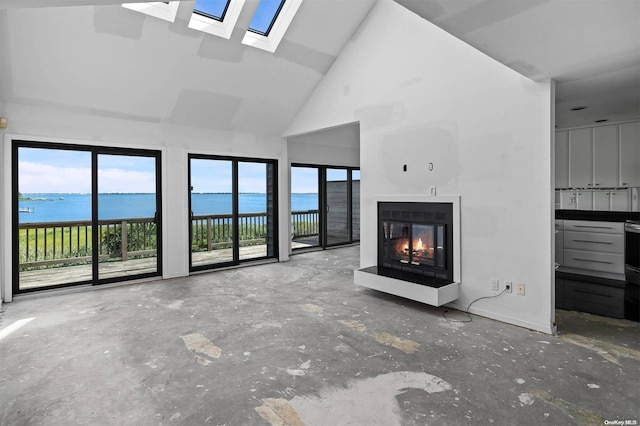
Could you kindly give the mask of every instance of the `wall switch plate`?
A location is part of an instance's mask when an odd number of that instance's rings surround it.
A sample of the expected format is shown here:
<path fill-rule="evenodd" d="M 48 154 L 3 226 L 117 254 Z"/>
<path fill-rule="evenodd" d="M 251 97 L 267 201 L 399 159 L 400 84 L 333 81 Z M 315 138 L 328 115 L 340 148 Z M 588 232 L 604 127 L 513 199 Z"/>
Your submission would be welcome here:
<path fill-rule="evenodd" d="M 508 293 L 512 293 L 513 285 L 514 284 L 510 281 L 505 281 L 505 292 Z"/>
<path fill-rule="evenodd" d="M 491 282 L 491 290 L 494 291 L 498 291 L 499 289 L 499 280 L 495 279 L 492 279 Z"/>
<path fill-rule="evenodd" d="M 436 186 L 430 186 L 429 193 L 431 196 L 435 196 L 436 194 Z"/>
<path fill-rule="evenodd" d="M 521 295 L 524 296 L 525 294 L 525 284 L 523 283 L 518 283 L 517 288 L 517 295 Z"/>

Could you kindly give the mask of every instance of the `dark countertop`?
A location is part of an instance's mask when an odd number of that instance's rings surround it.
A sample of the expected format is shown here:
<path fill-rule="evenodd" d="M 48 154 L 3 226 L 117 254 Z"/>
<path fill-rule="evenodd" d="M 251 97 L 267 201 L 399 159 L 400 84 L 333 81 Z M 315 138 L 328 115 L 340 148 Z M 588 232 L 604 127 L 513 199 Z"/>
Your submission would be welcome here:
<path fill-rule="evenodd" d="M 574 220 L 599 221 L 614 222 L 636 221 L 640 221 L 640 212 L 609 211 L 597 211 L 575 210 L 556 210 L 555 215 L 555 219 Z"/>

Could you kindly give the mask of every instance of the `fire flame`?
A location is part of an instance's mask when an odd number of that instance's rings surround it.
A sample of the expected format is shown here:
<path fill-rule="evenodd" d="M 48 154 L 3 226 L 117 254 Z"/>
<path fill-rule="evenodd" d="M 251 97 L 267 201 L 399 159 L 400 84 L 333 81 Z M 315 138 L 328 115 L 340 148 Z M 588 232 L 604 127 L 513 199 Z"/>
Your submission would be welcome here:
<path fill-rule="evenodd" d="M 410 250 L 413 255 L 422 256 L 433 256 L 433 250 L 432 243 L 429 238 L 428 238 L 425 244 L 420 236 L 417 241 L 413 240 L 412 248 L 409 245 L 409 241 L 405 240 L 397 245 L 395 246 L 401 249 L 400 253 L 404 253 L 408 254 Z"/>

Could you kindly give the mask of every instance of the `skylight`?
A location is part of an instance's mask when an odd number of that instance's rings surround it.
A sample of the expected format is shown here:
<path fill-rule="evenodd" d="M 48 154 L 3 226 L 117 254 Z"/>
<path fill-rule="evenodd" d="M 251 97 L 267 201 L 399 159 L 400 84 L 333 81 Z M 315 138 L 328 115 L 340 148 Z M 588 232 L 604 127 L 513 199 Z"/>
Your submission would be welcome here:
<path fill-rule="evenodd" d="M 227 39 L 230 38 L 244 4 L 245 0 L 197 0 L 190 20 L 188 26 L 190 28 Z"/>
<path fill-rule="evenodd" d="M 230 0 L 197 0 L 194 8 L 194 12 L 207 17 L 215 19 L 219 21 L 223 21 L 229 5 Z"/>
<path fill-rule="evenodd" d="M 289 27 L 303 0 L 261 0 L 255 12 L 249 27 L 242 41 L 243 44 L 274 53 L 283 38 L 285 33 Z"/>
<path fill-rule="evenodd" d="M 174 22 L 180 2 L 178 1 L 171 1 L 167 2 L 153 2 L 131 3 L 127 3 L 123 4 L 123 7 L 171 22 Z"/>
<path fill-rule="evenodd" d="M 270 31 L 280 12 L 286 0 L 261 0 L 255 12 L 248 29 L 253 32 L 260 34 L 264 36 L 268 36 Z"/>

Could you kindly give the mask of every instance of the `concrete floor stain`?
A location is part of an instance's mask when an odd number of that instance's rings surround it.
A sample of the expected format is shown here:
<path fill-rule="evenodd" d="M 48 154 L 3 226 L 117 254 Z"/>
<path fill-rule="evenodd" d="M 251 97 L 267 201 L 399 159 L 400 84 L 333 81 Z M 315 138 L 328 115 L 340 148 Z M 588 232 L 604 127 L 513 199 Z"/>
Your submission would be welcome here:
<path fill-rule="evenodd" d="M 273 426 L 303 426 L 305 425 L 300 418 L 297 412 L 291 406 L 287 400 L 280 398 L 266 398 L 262 400 L 263 405 L 255 408 L 255 410 L 259 415 Z"/>
<path fill-rule="evenodd" d="M 589 349 L 595 352 L 607 360 L 621 366 L 618 358 L 629 358 L 640 362 L 640 351 L 620 346 L 597 340 L 582 336 L 570 334 L 559 336 L 559 338 L 563 341 Z"/>
<path fill-rule="evenodd" d="M 210 340 L 198 333 L 197 333 L 180 336 L 189 351 L 215 359 L 219 358 L 222 352 L 220 348 L 214 345 Z M 198 355 L 197 358 L 197 362 L 201 365 L 207 365 L 211 363 L 211 360 L 202 357 Z"/>
<path fill-rule="evenodd" d="M 560 410 L 580 424 L 583 425 L 601 425 L 605 424 L 605 419 L 591 411 L 554 396 L 543 390 L 533 390 L 529 394 Z"/>
<path fill-rule="evenodd" d="M 302 305 L 302 309 L 308 312 L 313 313 L 322 313 L 324 310 L 325 309 L 321 307 L 313 304 L 304 304 L 306 305 Z"/>
<path fill-rule="evenodd" d="M 365 325 L 361 322 L 357 320 L 339 320 L 338 322 L 346 326 L 356 330 L 360 332 L 365 332 L 367 329 Z"/>
<path fill-rule="evenodd" d="M 413 340 L 403 339 L 385 332 L 381 333 L 378 333 L 373 336 L 375 340 L 381 343 L 386 345 L 391 346 L 404 352 L 408 354 L 412 354 L 416 352 L 421 345 Z"/>
<path fill-rule="evenodd" d="M 409 389 L 419 389 L 431 394 L 451 390 L 452 386 L 441 378 L 422 372 L 400 371 L 401 372 L 387 373 L 369 378 L 349 381 L 346 387 L 328 387 L 321 390 L 319 395 L 295 396 L 288 404 L 297 414 L 303 423 L 310 426 L 317 425 L 378 425 L 393 426 L 402 424 L 402 409 L 398 402 L 398 396 L 404 393 Z"/>

